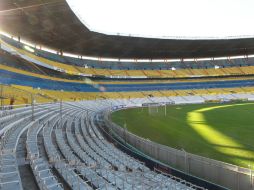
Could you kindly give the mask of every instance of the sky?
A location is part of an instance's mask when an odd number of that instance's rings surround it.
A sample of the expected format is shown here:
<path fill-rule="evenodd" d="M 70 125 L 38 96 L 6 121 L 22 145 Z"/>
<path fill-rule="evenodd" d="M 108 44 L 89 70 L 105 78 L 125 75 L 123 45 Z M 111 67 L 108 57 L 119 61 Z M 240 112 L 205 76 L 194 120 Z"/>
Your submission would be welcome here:
<path fill-rule="evenodd" d="M 254 36 L 254 10 L 254 0 L 66 0 L 72 9 L 79 18 L 90 30 L 108 34 L 114 34 L 149 37 L 170 38 L 180 37 L 185 38 L 231 38 L 237 36 Z"/>

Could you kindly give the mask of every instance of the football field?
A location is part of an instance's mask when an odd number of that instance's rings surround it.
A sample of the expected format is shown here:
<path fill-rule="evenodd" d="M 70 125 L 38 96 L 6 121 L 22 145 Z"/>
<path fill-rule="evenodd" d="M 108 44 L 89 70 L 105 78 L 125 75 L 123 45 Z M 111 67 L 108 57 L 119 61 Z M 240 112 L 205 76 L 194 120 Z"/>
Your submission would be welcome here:
<path fill-rule="evenodd" d="M 233 103 L 221 104 L 217 103 L 189 105 L 171 105 L 166 107 L 166 112 L 164 106 L 158 108 L 136 108 L 118 111 L 112 114 L 112 120 L 116 123 L 122 126 L 126 126 L 129 131 L 137 135 L 168 146 L 179 149 L 183 149 L 188 152 L 240 166 L 254 169 L 254 102 L 240 102 L 238 103 Z"/>

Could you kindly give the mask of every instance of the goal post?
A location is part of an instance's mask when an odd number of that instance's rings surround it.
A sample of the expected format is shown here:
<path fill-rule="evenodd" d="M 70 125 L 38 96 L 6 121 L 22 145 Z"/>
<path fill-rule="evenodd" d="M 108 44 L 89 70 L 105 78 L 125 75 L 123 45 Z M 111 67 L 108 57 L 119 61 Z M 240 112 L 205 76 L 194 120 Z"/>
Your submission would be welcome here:
<path fill-rule="evenodd" d="M 165 104 L 157 103 L 147 103 L 142 105 L 143 107 L 147 107 L 148 113 L 150 115 L 159 115 L 163 114 L 164 115 L 166 113 L 164 109 L 165 108 Z M 162 110 L 163 108 L 163 112 Z"/>
<path fill-rule="evenodd" d="M 149 115 L 154 115 L 158 113 L 159 113 L 159 104 L 148 104 L 148 111 Z"/>
<path fill-rule="evenodd" d="M 163 116 L 161 115 L 167 116 L 167 106 L 170 105 L 174 104 L 173 100 L 172 102 L 168 102 L 152 103 L 146 103 L 142 104 L 142 107 L 147 107 L 148 111 L 148 114 L 151 115 L 159 115 Z"/>

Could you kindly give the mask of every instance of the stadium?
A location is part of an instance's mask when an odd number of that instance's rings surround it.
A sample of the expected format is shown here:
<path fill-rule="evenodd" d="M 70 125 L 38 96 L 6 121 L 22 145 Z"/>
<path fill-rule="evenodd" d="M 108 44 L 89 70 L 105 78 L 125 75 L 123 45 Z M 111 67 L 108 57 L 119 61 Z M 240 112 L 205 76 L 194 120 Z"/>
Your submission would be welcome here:
<path fill-rule="evenodd" d="M 254 18 L 252 0 L 241 1 L 217 0 L 212 1 L 204 0 L 153 1 L 79 0 L 0 0 L 0 190 L 93 190 L 147 189 L 154 190 L 225 190 L 254 190 L 254 125 L 254 29 L 251 23 Z"/>

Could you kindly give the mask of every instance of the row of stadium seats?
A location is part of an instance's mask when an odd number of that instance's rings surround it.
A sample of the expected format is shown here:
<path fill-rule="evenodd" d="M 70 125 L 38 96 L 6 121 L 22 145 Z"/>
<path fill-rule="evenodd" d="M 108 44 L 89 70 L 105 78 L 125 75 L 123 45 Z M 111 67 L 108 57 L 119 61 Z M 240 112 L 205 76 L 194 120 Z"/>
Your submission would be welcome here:
<path fill-rule="evenodd" d="M 74 80 L 79 80 L 83 77 L 73 75 L 69 75 L 65 73 L 57 71 L 56 70 L 47 68 L 40 65 L 38 65 L 30 61 L 28 61 L 19 56 L 15 55 L 12 54 L 6 51 L 0 49 L 0 63 L 1 68 L 5 68 L 15 70 L 19 72 L 29 73 L 36 76 L 43 76 L 49 78 L 53 78 L 57 79 L 66 80 L 70 79 L 76 81 Z"/>
<path fill-rule="evenodd" d="M 127 100 L 139 98 L 147 98 L 151 99 L 155 98 L 166 97 L 170 98 L 175 97 L 186 97 L 195 95 L 196 96 L 212 95 L 237 93 L 241 94 L 248 93 L 254 93 L 254 87 L 225 88 L 196 89 L 184 90 L 169 90 L 151 91 L 153 90 L 148 91 L 130 92 L 83 92 L 63 91 L 39 89 L 26 86 L 12 85 L 10 86 L 0 85 L 2 90 L 2 98 L 1 105 L 9 106 L 18 105 L 24 105 L 31 104 L 33 99 L 37 103 L 54 102 L 62 100 L 65 101 L 79 101 L 84 100 L 107 99 L 125 99 Z"/>
<path fill-rule="evenodd" d="M 166 64 L 168 68 L 167 69 L 158 67 L 159 63 L 156 63 L 157 66 L 153 69 L 149 68 L 150 67 L 133 69 L 130 68 L 126 69 L 123 63 L 114 63 L 119 65 L 117 69 L 96 67 L 84 67 L 83 64 L 78 66 L 68 62 L 63 61 L 67 57 L 46 53 L 52 56 L 41 56 L 45 54 L 37 53 L 42 50 L 35 50 L 34 54 L 23 49 L 23 45 L 20 43 L 6 37 L 1 36 L 1 43 L 11 47 L 13 49 L 21 54 L 21 55 L 25 55 L 30 58 L 30 61 L 37 60 L 54 68 L 60 69 L 66 73 L 73 75 L 78 75 L 82 74 L 92 76 L 104 76 L 111 77 L 109 76 L 136 77 L 163 78 L 174 78 L 197 77 L 213 76 L 250 75 L 254 75 L 254 58 L 242 59 L 234 59 L 226 61 L 224 60 L 217 60 L 215 63 L 210 61 L 194 62 L 183 62 L 185 63 L 178 62 L 173 64 L 172 62 Z M 212 64 L 209 66 L 204 66 L 196 67 L 197 64 L 202 65 L 201 63 L 208 64 Z M 99 63 L 99 65 L 106 65 L 111 63 L 105 63 L 103 64 Z M 57 60 L 51 57 L 61 57 Z M 138 65 L 138 63 L 133 63 L 134 65 Z M 215 68 L 216 65 L 220 68 Z M 141 65 L 145 65 L 143 62 Z M 73 58 L 67 58 L 70 59 L 75 59 Z"/>
<path fill-rule="evenodd" d="M 69 82 L 84 83 L 84 81 L 87 81 L 91 83 L 106 84 L 126 84 L 130 83 L 134 84 L 143 83 L 161 83 L 182 82 L 188 82 L 192 81 L 199 82 L 204 82 L 212 80 L 210 79 L 205 78 L 201 79 L 197 78 L 191 80 L 189 79 L 184 79 L 164 80 L 144 80 L 146 79 L 140 80 L 101 80 L 103 79 L 97 80 L 92 80 L 85 77 L 75 78 L 69 76 L 65 78 L 64 74 L 57 72 L 59 73 L 55 76 L 51 76 L 50 73 L 46 72 L 45 74 L 41 74 L 33 72 L 33 70 L 26 69 L 26 70 L 16 68 L 16 64 L 12 65 L 9 64 L 9 62 L 7 63 L 0 62 L 0 69 L 3 70 L 9 71 L 15 73 L 19 73 L 24 75 L 47 79 L 58 81 Z M 244 80 L 253 79 L 253 76 L 239 76 L 237 77 L 228 77 L 225 79 L 230 80 Z M 212 78 L 213 81 L 220 80 L 222 79 L 220 78 Z M 59 79 L 59 75 L 61 76 Z"/>
<path fill-rule="evenodd" d="M 0 69 L 1 76 L 0 81 L 3 84 L 12 85 L 29 86 L 35 88 L 42 89 L 63 91 L 82 92 L 127 92 L 142 91 L 175 90 L 190 90 L 199 89 L 222 88 L 228 88 L 251 87 L 254 85 L 254 81 L 251 77 L 245 80 L 235 79 L 237 80 L 214 80 L 197 82 L 193 80 L 189 82 L 180 82 L 176 81 L 166 82 L 145 83 L 143 82 L 126 84 L 126 83 L 119 84 L 115 83 L 101 84 L 97 83 L 93 83 L 90 81 L 83 81 L 82 83 L 72 82 L 68 82 L 52 80 L 31 76 Z"/>
<path fill-rule="evenodd" d="M 96 124 L 97 113 L 101 110 L 107 109 L 111 106 L 121 105 L 122 102 L 113 101 L 110 103 L 104 100 L 99 101 L 66 102 L 61 104 L 57 103 L 47 104 L 21 108 L 9 111 L 5 116 L 1 117 L 0 144 L 0 190 L 15 190 L 30 189 L 29 184 L 24 184 L 24 178 L 26 178 L 26 174 L 20 171 L 17 158 L 17 147 L 20 142 L 21 135 L 26 136 L 25 146 L 22 147 L 26 153 L 26 157 L 29 161 L 30 168 L 39 189 L 53 189 L 60 190 L 68 188 L 79 190 L 84 189 L 177 189 L 205 189 L 196 186 L 174 176 L 153 171 L 142 162 L 116 148 L 113 144 L 109 143 L 102 135 Z M 37 140 L 41 135 L 43 144 Z M 30 109 L 34 110 L 32 116 Z"/>
<path fill-rule="evenodd" d="M 235 66 L 233 67 L 247 66 L 254 65 L 253 58 L 247 59 L 230 59 L 199 61 L 192 61 L 176 62 L 178 61 L 172 62 L 167 62 L 167 60 L 160 62 L 150 62 L 148 63 L 144 62 L 140 64 L 136 62 L 129 62 L 109 61 L 105 62 L 98 60 L 79 59 L 73 57 L 63 56 L 38 49 L 34 49 L 34 53 L 40 57 L 53 61 L 70 65 L 79 66 L 83 67 L 84 65 L 88 66 L 92 68 L 102 69 L 119 70 L 119 69 L 126 70 L 168 70 L 172 68 L 172 67 L 182 69 L 190 68 L 188 69 L 207 68 L 214 68 L 216 65 L 222 67 L 230 67 Z M 1 39 L 5 42 L 11 45 L 23 50 L 24 44 L 21 43 L 5 36 L 1 35 Z"/>
<path fill-rule="evenodd" d="M 57 77 L 53 77 L 49 75 L 48 74 L 48 73 L 43 74 L 33 73 L 35 72 L 19 69 L 18 69 L 15 67 L 9 66 L 9 64 L 5 65 L 4 63 L 3 65 L 1 61 L 0 64 L 0 69 L 3 70 L 9 71 L 15 73 L 19 73 L 24 75 L 36 77 L 41 78 L 53 80 L 57 81 L 72 82 L 76 82 L 80 83 L 84 81 L 85 80 L 74 78 L 64 78 L 64 73 L 63 75 L 60 79 L 57 75 Z"/>

